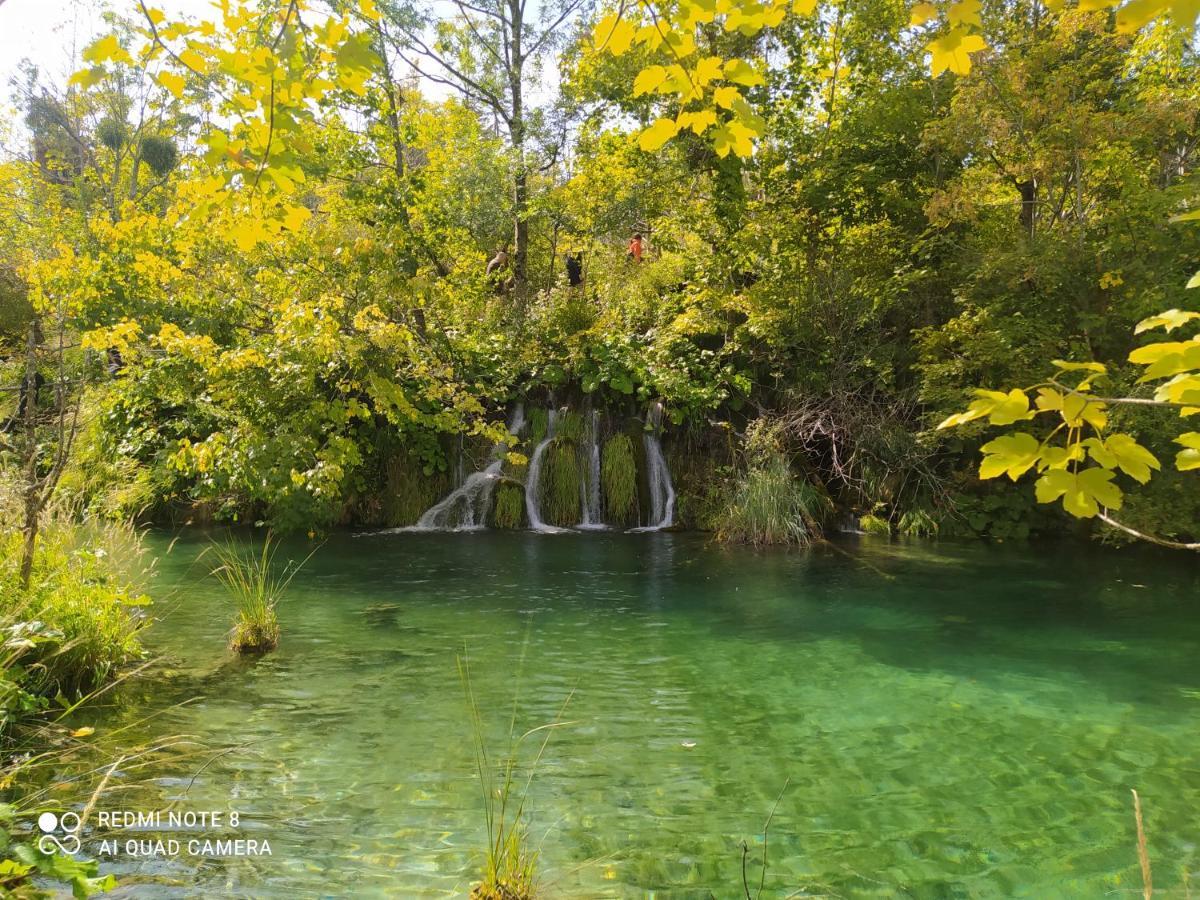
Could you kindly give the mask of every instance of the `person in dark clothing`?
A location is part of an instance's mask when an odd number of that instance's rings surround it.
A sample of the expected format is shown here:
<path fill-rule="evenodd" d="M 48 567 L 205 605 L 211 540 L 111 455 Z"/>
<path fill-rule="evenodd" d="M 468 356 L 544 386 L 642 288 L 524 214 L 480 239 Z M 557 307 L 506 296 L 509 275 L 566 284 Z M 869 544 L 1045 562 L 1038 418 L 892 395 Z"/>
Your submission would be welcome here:
<path fill-rule="evenodd" d="M 579 287 L 583 282 L 582 257 L 582 253 L 569 253 L 565 255 L 565 264 L 568 282 L 571 287 Z"/>

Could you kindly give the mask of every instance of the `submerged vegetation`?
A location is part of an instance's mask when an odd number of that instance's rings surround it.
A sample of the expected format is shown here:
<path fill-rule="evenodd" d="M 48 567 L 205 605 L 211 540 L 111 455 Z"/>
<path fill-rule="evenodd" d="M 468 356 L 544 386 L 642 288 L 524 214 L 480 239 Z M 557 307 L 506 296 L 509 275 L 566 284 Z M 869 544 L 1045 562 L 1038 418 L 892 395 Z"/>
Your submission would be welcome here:
<path fill-rule="evenodd" d="M 513 701 L 513 709 L 504 754 L 497 759 L 489 749 L 487 731 L 472 682 L 469 660 L 465 653 L 458 658 L 458 668 L 465 695 L 472 734 L 476 771 L 480 786 L 487 837 L 487 844 L 481 880 L 471 891 L 472 900 L 533 900 L 537 892 L 538 855 L 530 834 L 530 788 L 555 730 L 564 725 L 563 716 L 574 692 L 566 696 L 554 720 L 517 734 L 517 695 Z M 525 740 L 533 738 L 536 743 L 536 754 L 528 761 L 522 757 Z"/>

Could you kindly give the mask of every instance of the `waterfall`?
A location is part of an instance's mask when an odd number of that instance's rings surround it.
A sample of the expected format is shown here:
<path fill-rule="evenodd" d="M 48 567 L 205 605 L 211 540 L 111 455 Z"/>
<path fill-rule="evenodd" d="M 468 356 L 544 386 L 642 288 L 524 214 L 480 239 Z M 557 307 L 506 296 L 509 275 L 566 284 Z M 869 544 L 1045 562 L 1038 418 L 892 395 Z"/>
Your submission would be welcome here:
<path fill-rule="evenodd" d="M 651 512 L 649 525 L 637 530 L 659 530 L 672 526 L 674 521 L 675 493 L 671 479 L 669 468 L 662 450 L 659 435 L 661 428 L 663 408 L 661 403 L 657 402 L 650 407 L 648 414 L 648 423 L 653 429 L 643 434 L 647 471 Z"/>
<path fill-rule="evenodd" d="M 422 531 L 448 530 L 459 531 L 473 531 L 485 528 L 492 495 L 501 474 L 509 442 L 502 440 L 493 446 L 491 453 L 492 460 L 485 468 L 468 476 L 449 494 L 422 514 L 415 525 L 403 530 Z M 509 434 L 518 434 L 523 427 L 525 419 L 523 405 L 519 402 L 514 409 L 507 428 Z"/>
<path fill-rule="evenodd" d="M 590 418 L 590 429 L 588 435 L 587 477 L 580 483 L 582 517 L 578 527 L 582 529 L 604 529 L 601 507 L 601 476 L 599 411 L 593 409 Z"/>
<path fill-rule="evenodd" d="M 553 408 L 547 411 L 547 430 L 543 440 L 539 442 L 530 458 L 526 479 L 525 494 L 527 515 L 531 530 L 543 533 L 558 533 L 565 530 L 546 524 L 540 516 L 541 488 L 541 471 L 544 454 L 555 435 L 555 428 L 559 412 Z"/>

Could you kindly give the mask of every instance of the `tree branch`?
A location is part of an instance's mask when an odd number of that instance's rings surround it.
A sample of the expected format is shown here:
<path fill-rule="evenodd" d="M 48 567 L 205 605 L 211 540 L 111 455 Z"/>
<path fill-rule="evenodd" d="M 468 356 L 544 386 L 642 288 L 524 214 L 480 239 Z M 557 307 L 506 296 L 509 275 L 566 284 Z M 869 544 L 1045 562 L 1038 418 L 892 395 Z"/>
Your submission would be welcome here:
<path fill-rule="evenodd" d="M 1101 512 L 1097 517 L 1110 526 L 1140 540 L 1157 545 L 1173 549 L 1196 551 L 1200 551 L 1200 542 L 1188 543 L 1174 541 L 1141 532 L 1117 521 L 1110 517 L 1107 513 Z"/>

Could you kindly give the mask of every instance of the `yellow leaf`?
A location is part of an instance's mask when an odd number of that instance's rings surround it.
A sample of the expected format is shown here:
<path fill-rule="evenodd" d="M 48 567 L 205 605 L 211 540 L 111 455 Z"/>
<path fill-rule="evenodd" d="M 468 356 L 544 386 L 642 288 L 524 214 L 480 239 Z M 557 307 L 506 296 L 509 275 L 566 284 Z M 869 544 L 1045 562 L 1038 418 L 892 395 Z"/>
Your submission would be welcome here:
<path fill-rule="evenodd" d="M 127 60 L 129 55 L 122 48 L 116 35 L 110 34 L 95 41 L 83 51 L 82 57 L 85 62 L 97 64 L 116 59 L 123 54 Z"/>
<path fill-rule="evenodd" d="M 708 128 L 716 124 L 717 119 L 715 111 L 709 110 L 699 110 L 701 111 L 684 112 L 680 113 L 676 120 L 679 130 L 690 129 L 699 136 Z"/>
<path fill-rule="evenodd" d="M 811 15 L 816 9 L 816 0 L 793 0 L 792 8 L 794 13 L 798 15 L 805 16 Z"/>
<path fill-rule="evenodd" d="M 360 0 L 359 5 L 360 13 L 369 20 L 377 22 L 380 20 L 380 13 L 373 0 Z"/>
<path fill-rule="evenodd" d="M 635 97 L 655 91 L 666 79 L 668 74 L 666 68 L 660 65 L 652 65 L 640 70 L 634 81 L 633 93 Z"/>
<path fill-rule="evenodd" d="M 1134 333 L 1139 334 L 1147 330 L 1163 327 L 1169 332 L 1193 320 L 1200 319 L 1200 312 L 1184 311 L 1172 309 L 1160 314 L 1144 319 L 1135 326 Z"/>
<path fill-rule="evenodd" d="M 650 126 L 642 131 L 639 137 L 639 147 L 646 152 L 655 152 L 678 133 L 679 127 L 675 120 L 664 118 L 659 118 Z"/>
<path fill-rule="evenodd" d="M 915 4 L 911 11 L 910 26 L 921 26 L 937 17 L 937 9 L 932 3 L 926 2 Z"/>
<path fill-rule="evenodd" d="M 740 92 L 734 87 L 725 86 L 717 88 L 714 92 L 714 100 L 720 108 L 730 109 L 736 100 L 740 98 Z"/>
<path fill-rule="evenodd" d="M 708 56 L 698 62 L 693 75 L 693 81 L 699 85 L 705 85 L 722 77 L 723 69 L 723 58 L 716 56 Z"/>
<path fill-rule="evenodd" d="M 1131 33 L 1136 31 L 1152 20 L 1162 15 L 1167 10 L 1167 3 L 1162 0 L 1132 0 L 1117 10 L 1116 19 L 1116 29 L 1118 33 Z"/>
<path fill-rule="evenodd" d="M 298 205 L 288 209 L 284 216 L 284 227 L 291 231 L 298 231 L 311 216 L 311 212 L 308 208 Z"/>
<path fill-rule="evenodd" d="M 764 84 L 765 80 L 762 75 L 743 59 L 733 59 L 725 63 L 724 70 L 724 76 L 726 80 L 749 87 Z"/>
<path fill-rule="evenodd" d="M 72 75 L 68 82 L 70 85 L 77 85 L 85 89 L 93 86 L 103 80 L 106 71 L 100 66 L 94 66 L 89 68 L 79 70 Z"/>
<path fill-rule="evenodd" d="M 972 63 L 969 55 L 987 48 L 985 41 L 978 35 L 965 33 L 961 28 L 957 28 L 934 40 L 928 46 L 932 59 L 931 69 L 934 77 L 947 70 L 959 75 L 969 74 Z"/>
<path fill-rule="evenodd" d="M 89 736 L 95 733 L 95 728 L 91 726 L 85 726 L 70 732 L 71 737 L 80 738 Z"/>
<path fill-rule="evenodd" d="M 664 38 L 676 58 L 685 58 L 696 52 L 696 44 L 693 36 L 690 32 L 667 31 Z"/>
<path fill-rule="evenodd" d="M 182 99 L 186 81 L 182 76 L 171 72 L 160 72 L 157 77 L 158 83 L 165 88 L 178 99 Z"/>
<path fill-rule="evenodd" d="M 596 50 L 607 50 L 616 56 L 622 55 L 630 48 L 636 32 L 634 26 L 626 19 L 614 13 L 603 18 L 596 27 L 593 34 L 593 43 Z"/>
<path fill-rule="evenodd" d="M 973 25 L 977 27 L 981 25 L 980 11 L 981 7 L 981 0 L 959 0 L 947 9 L 947 20 L 952 26 Z"/>

